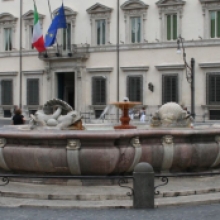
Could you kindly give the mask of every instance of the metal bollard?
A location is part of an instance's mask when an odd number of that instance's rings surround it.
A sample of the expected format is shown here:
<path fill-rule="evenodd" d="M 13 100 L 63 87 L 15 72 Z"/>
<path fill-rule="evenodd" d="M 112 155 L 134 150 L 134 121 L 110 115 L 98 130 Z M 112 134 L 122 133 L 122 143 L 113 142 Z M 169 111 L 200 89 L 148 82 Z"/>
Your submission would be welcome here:
<path fill-rule="evenodd" d="M 151 165 L 147 163 L 139 163 L 135 168 L 133 174 L 134 179 L 133 184 L 134 190 L 133 203 L 133 207 L 136 209 L 154 209 L 154 171 Z"/>

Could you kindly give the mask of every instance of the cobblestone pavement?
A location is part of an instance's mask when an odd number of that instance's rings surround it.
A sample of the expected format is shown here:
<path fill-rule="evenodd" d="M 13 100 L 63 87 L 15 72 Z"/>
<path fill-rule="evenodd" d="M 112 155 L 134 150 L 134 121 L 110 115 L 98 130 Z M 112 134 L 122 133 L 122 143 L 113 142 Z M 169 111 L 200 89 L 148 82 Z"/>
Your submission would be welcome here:
<path fill-rule="evenodd" d="M 210 205 L 185 207 L 181 207 L 163 208 L 152 210 L 134 210 L 118 209 L 114 210 L 108 209 L 97 210 L 93 209 L 79 209 L 75 210 L 57 209 L 56 210 L 50 209 L 38 209 L 16 208 L 0 208 L 0 219 L 19 220 L 82 220 L 129 220 L 133 219 L 142 220 L 201 220 L 219 220 L 220 210 L 220 204 Z"/>

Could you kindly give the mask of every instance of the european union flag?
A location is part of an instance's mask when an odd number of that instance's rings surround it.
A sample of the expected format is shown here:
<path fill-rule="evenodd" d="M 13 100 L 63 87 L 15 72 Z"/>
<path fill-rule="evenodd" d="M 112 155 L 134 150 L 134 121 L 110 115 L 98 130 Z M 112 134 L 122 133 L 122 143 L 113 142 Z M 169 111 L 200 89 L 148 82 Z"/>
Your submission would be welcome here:
<path fill-rule="evenodd" d="M 49 28 L 45 37 L 45 47 L 49 47 L 55 43 L 56 38 L 57 34 L 57 30 L 63 28 L 67 28 L 66 19 L 63 5 L 63 3 L 61 7 L 60 7 L 52 21 L 52 22 Z"/>

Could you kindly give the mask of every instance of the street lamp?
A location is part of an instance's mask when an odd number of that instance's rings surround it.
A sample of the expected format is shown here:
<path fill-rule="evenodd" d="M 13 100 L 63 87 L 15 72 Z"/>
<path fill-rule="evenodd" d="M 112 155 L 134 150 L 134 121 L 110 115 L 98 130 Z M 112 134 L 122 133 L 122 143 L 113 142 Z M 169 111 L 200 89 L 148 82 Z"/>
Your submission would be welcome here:
<path fill-rule="evenodd" d="M 186 60 L 186 54 L 184 44 L 184 38 L 180 37 L 182 36 L 180 35 L 177 40 L 177 53 L 180 54 L 181 52 L 181 47 L 183 51 L 183 59 L 186 71 L 186 76 L 187 82 L 191 84 L 191 114 L 194 119 L 195 119 L 195 59 L 193 58 L 191 58 L 191 63 L 190 67 Z"/>

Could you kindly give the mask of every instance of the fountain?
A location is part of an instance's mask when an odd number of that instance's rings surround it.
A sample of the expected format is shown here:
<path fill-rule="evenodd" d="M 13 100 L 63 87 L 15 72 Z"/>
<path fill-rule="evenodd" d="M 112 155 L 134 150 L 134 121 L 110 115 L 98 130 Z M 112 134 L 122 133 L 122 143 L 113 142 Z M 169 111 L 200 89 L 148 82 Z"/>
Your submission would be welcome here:
<path fill-rule="evenodd" d="M 138 129 L 131 129 L 127 115 L 128 109 L 132 106 L 129 102 L 123 103 L 114 103 L 125 112 L 122 117 L 122 126 L 129 127 L 129 129 L 118 129 L 117 125 L 115 130 L 83 130 L 82 126 L 75 126 L 81 124 L 81 116 L 75 111 L 71 109 L 67 103 L 56 100 L 50 100 L 45 105 L 42 111 L 38 111 L 32 118 L 30 125 L 16 126 L 6 126 L 0 129 L 0 169 L 5 171 L 16 172 L 57 174 L 88 175 L 108 175 L 132 172 L 135 166 L 141 162 L 146 162 L 151 164 L 156 172 L 162 172 L 166 171 L 170 172 L 216 169 L 220 168 L 220 132 L 219 128 L 210 127 L 209 129 L 196 126 L 192 129 L 190 116 L 178 105 L 174 103 L 169 103 L 161 107 L 153 116 L 151 122 L 151 126 L 143 130 Z M 78 127 L 78 130 L 71 130 L 73 126 Z M 54 113 L 49 110 L 57 107 Z"/>
<path fill-rule="evenodd" d="M 142 104 L 139 102 L 131 102 L 127 100 L 129 99 L 125 98 L 124 97 L 124 102 L 115 102 L 111 104 L 114 105 L 118 108 L 122 110 L 122 115 L 120 119 L 121 123 L 122 124 L 118 126 L 114 126 L 114 129 L 135 129 L 138 127 L 130 125 L 129 124 L 130 120 L 129 113 L 129 109 L 133 108 L 134 106 Z"/>

